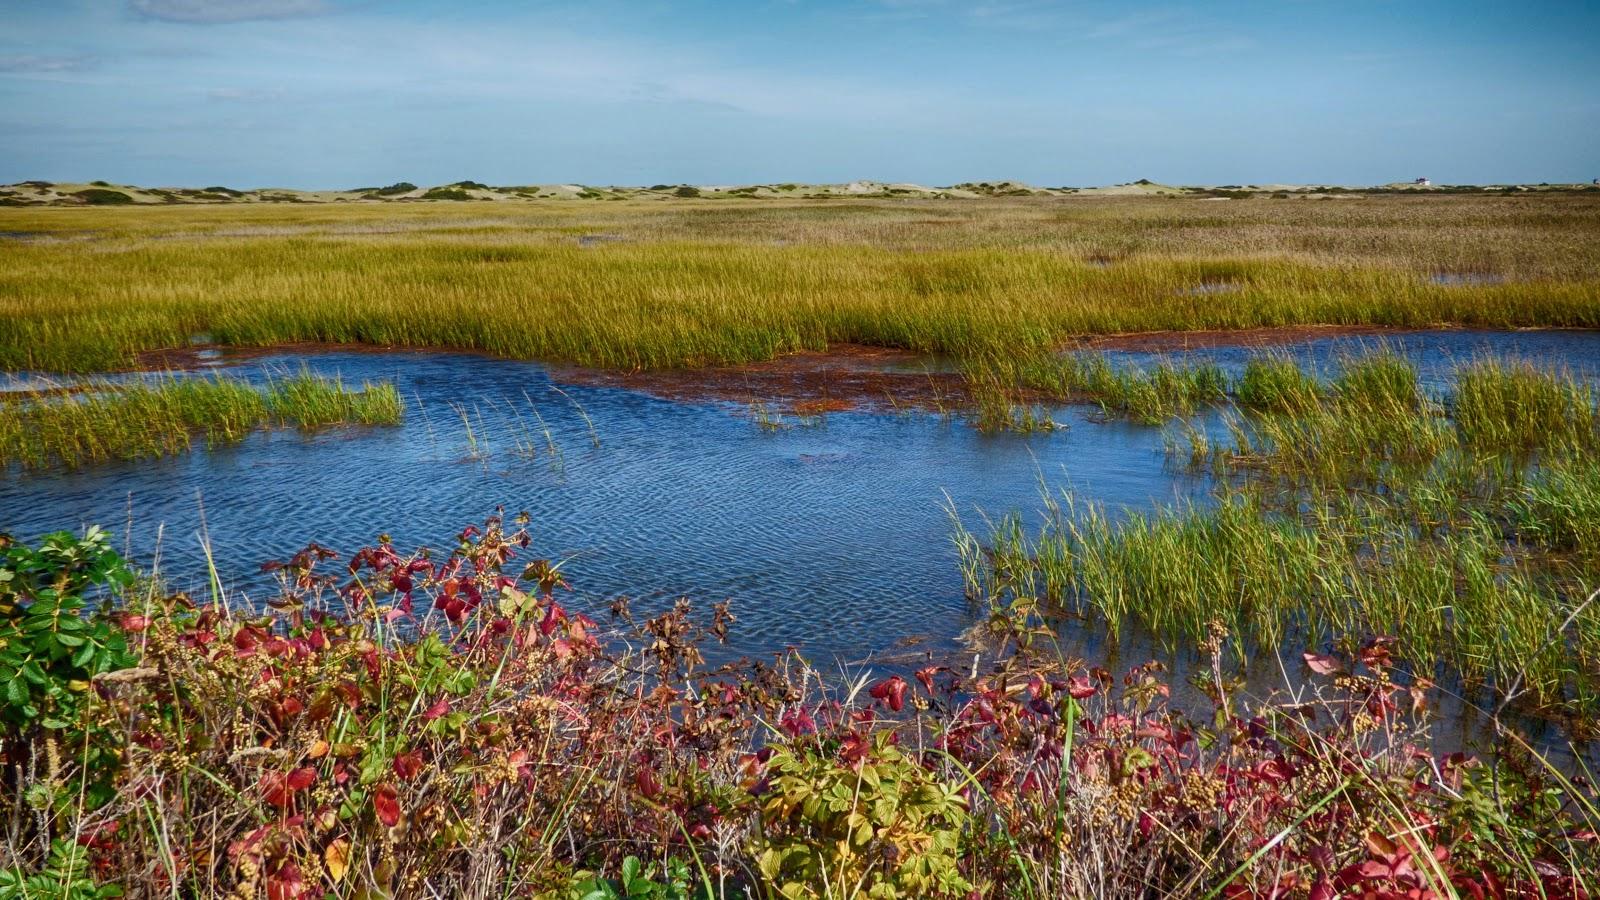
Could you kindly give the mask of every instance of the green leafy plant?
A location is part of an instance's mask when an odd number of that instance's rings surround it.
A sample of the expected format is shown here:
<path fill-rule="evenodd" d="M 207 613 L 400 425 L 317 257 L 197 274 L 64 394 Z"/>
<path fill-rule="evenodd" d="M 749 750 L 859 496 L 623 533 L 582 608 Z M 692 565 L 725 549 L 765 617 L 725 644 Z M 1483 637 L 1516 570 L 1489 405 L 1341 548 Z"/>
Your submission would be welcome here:
<path fill-rule="evenodd" d="M 28 874 L 18 869 L 0 869 L 0 900 L 97 900 L 123 896 L 123 889 L 113 884 L 99 884 L 90 874 L 89 850 L 79 844 L 63 840 L 56 840 L 52 844 L 47 864 L 38 873 Z"/>
<path fill-rule="evenodd" d="M 618 879 L 609 879 L 587 873 L 573 885 L 569 896 L 575 900 L 683 900 L 702 895 L 695 892 L 692 871 L 687 861 L 674 857 L 659 867 L 653 864 L 646 866 L 637 856 L 628 856 L 621 862 Z"/>
<path fill-rule="evenodd" d="M 37 548 L 13 542 L 9 536 L 0 534 L 0 701 L 0 735 L 6 752 L 0 759 L 13 766 L 36 765 L 42 753 L 44 778 L 33 782 L 23 798 L 33 810 L 58 809 L 82 801 L 94 809 L 111 797 L 119 759 L 116 739 L 84 715 L 94 677 L 133 666 L 125 634 L 105 609 L 89 610 L 91 592 L 123 589 L 132 581 L 132 571 L 110 545 L 108 534 L 92 526 L 81 539 L 63 531 L 44 536 Z M 75 748 L 83 763 L 81 783 L 69 785 L 61 773 L 63 747 Z"/>
<path fill-rule="evenodd" d="M 957 785 L 942 782 L 895 747 L 893 730 L 878 730 L 869 734 L 848 731 L 841 741 L 841 753 L 826 753 L 819 747 L 799 744 L 777 747 L 768 763 L 770 786 L 761 810 L 762 833 L 755 847 L 759 872 L 787 898 L 857 895 L 857 891 L 874 898 L 953 896 L 972 890 L 958 870 L 960 835 L 969 815 Z"/>
<path fill-rule="evenodd" d="M 133 579 L 130 570 L 111 546 L 107 533 L 92 526 L 81 539 L 62 531 L 45 536 L 37 548 L 14 542 L 9 536 L 0 536 L 0 683 L 0 721 L 9 737 L 24 736 L 37 726 L 47 730 L 67 729 L 73 721 L 94 676 L 132 665 L 124 635 L 103 615 L 87 615 L 90 590 L 125 587 Z"/>

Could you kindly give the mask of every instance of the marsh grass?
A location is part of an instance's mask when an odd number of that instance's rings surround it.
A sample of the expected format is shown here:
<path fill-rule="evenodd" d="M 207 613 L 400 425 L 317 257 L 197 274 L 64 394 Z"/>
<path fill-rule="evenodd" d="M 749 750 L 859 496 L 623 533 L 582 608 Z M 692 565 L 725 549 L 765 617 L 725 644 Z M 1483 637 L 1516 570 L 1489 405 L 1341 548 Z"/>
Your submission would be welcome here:
<path fill-rule="evenodd" d="M 980 429 L 1002 427 L 1005 421 L 1004 406 L 1028 407 L 1039 402 L 1093 402 L 1109 415 L 1125 417 L 1153 426 L 1225 399 L 1228 381 L 1220 368 L 1209 364 L 1181 366 L 1163 362 L 1149 369 L 1114 365 L 1101 353 L 1035 353 L 1017 355 L 984 354 L 963 367 L 968 390 L 977 404 Z"/>
<path fill-rule="evenodd" d="M 1219 475 L 1217 495 L 1209 501 L 1116 516 L 1098 504 L 1046 495 L 1046 524 L 1030 536 L 1012 516 L 994 522 L 982 542 L 957 524 L 968 594 L 1002 605 L 1034 595 L 1077 616 L 1095 616 L 1116 632 L 1134 625 L 1177 647 L 1203 638 L 1215 622 L 1266 647 L 1385 635 L 1426 672 L 1442 665 L 1466 680 L 1572 714 L 1600 703 L 1600 608 L 1580 602 L 1600 581 L 1600 466 L 1591 389 L 1564 373 L 1540 371 L 1517 363 L 1477 362 L 1458 369 L 1454 392 L 1435 398 L 1422 389 L 1415 367 L 1387 350 L 1343 359 L 1326 385 L 1282 358 L 1254 360 L 1235 387 L 1236 408 L 1223 414 L 1226 440 L 1191 422 L 1168 449 Z"/>
<path fill-rule="evenodd" d="M 1509 502 L 1510 513 L 1520 532 L 1539 545 L 1553 552 L 1579 554 L 1592 561 L 1600 558 L 1600 459 L 1564 459 L 1543 467 L 1520 486 L 1518 492 Z"/>
<path fill-rule="evenodd" d="M 478 350 L 505 356 L 626 369 L 750 362 L 845 341 L 963 358 L 1051 351 L 1076 334 L 1175 329 L 1229 329 L 1296 324 L 1423 326 L 1599 326 L 1600 201 L 1577 198 L 1400 198 L 1335 204 L 1208 204 L 1200 202 L 972 201 L 956 218 L 939 201 L 739 204 L 716 202 L 529 205 L 486 213 L 477 204 L 309 208 L 293 206 L 6 210 L 0 228 L 61 236 L 0 246 L 0 368 L 84 372 L 131 366 L 140 351 L 185 345 L 197 332 L 239 347 L 311 341 Z M 1440 267 L 1501 274 L 1502 282 L 1440 286 L 1426 276 Z M 597 249 L 574 246 L 573 234 L 618 234 L 628 238 Z M 1116 258 L 1108 267 L 1087 263 L 1096 253 Z M 1195 293 L 1210 284 L 1227 284 L 1227 292 Z"/>
<path fill-rule="evenodd" d="M 1332 389 L 1343 403 L 1375 410 L 1394 410 L 1413 409 L 1423 401 L 1423 395 L 1416 366 L 1408 360 L 1387 349 L 1382 349 L 1376 352 L 1358 356 L 1348 356 L 1342 361 L 1341 370 L 1333 382 Z"/>
<path fill-rule="evenodd" d="M 1550 449 L 1593 448 L 1600 435 L 1600 421 L 1593 389 L 1575 379 L 1570 373 L 1542 371 L 1528 363 L 1508 364 L 1486 361 L 1468 366 L 1459 373 L 1453 412 L 1465 442 L 1475 449 L 1505 452 L 1523 452 Z"/>
<path fill-rule="evenodd" d="M 210 447 L 238 442 L 258 427 L 292 427 L 310 431 L 341 424 L 394 425 L 402 419 L 404 404 L 392 383 L 364 383 L 360 391 L 349 390 L 340 381 L 304 373 L 272 380 L 260 388 L 237 378 L 164 376 L 150 381 L 118 383 L 91 382 L 72 392 L 27 392 L 0 401 L 0 466 L 32 470 L 56 467 L 70 469 L 106 461 L 164 457 L 186 452 L 197 438 Z"/>
<path fill-rule="evenodd" d="M 1235 389 L 1237 401 L 1241 407 L 1260 412 L 1283 413 L 1296 413 L 1314 409 L 1320 404 L 1323 388 L 1313 376 L 1303 371 L 1299 365 L 1287 358 L 1264 356 L 1257 356 L 1248 361 Z"/>

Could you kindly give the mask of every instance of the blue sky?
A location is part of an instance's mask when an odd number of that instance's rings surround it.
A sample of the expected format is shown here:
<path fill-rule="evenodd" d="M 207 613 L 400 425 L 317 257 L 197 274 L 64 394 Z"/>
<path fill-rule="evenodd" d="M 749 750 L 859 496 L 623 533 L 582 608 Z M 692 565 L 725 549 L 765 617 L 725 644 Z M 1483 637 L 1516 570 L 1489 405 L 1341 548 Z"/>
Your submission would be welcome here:
<path fill-rule="evenodd" d="M 1440 182 L 1585 181 L 1600 175 L 1600 3 L 1293 0 L 1199 4 L 1033 0 L 588 0 L 584 2 L 390 2 L 363 0 L 0 0 L 0 181 L 104 179 L 121 183 L 338 188 L 398 181 L 621 184 L 889 180 L 934 184 L 1012 178 L 1043 185 L 1093 185 L 1147 178 L 1170 183 L 1381 183 L 1427 175 Z"/>

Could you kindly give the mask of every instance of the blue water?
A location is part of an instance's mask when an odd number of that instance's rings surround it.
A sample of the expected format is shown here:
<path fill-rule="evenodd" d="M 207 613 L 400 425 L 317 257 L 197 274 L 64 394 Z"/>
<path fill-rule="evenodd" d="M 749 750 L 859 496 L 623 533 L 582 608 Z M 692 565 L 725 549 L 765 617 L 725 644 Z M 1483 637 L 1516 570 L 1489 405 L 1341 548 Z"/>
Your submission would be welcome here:
<path fill-rule="evenodd" d="M 602 610 L 615 595 L 633 596 L 638 612 L 667 605 L 682 595 L 705 602 L 733 599 L 738 649 L 757 653 L 798 644 L 823 659 L 855 660 L 915 636 L 946 646 L 969 620 L 952 549 L 947 502 L 976 524 L 976 510 L 1037 509 L 1040 477 L 1118 505 L 1143 506 L 1205 491 L 1205 482 L 1168 472 L 1158 429 L 1090 422 L 1084 408 L 1059 411 L 1069 428 L 1046 437 L 984 436 L 959 421 L 926 414 L 834 413 L 815 425 L 765 430 L 741 406 L 672 402 L 621 389 L 554 385 L 541 365 L 456 354 L 330 353 L 302 357 L 272 356 L 228 369 L 258 379 L 309 369 L 353 382 L 392 378 L 408 401 L 406 424 L 396 429 L 342 429 L 307 437 L 294 432 L 261 433 L 236 446 L 170 458 L 0 481 L 0 526 L 22 537 L 98 523 L 122 536 L 136 560 L 153 561 L 179 586 L 204 587 L 204 535 L 228 587 L 258 601 L 270 595 L 271 580 L 255 574 L 263 561 L 284 558 L 312 540 L 348 553 L 387 531 L 399 546 L 450 546 L 455 532 L 502 507 L 531 514 L 535 553 L 562 561 L 581 604 Z"/>
<path fill-rule="evenodd" d="M 833 412 L 815 424 L 763 429 L 741 405 L 665 400 L 625 389 L 561 384 L 539 364 L 448 353 L 339 352 L 212 361 L 230 373 L 263 380 L 307 369 L 353 382 L 393 379 L 407 400 L 407 418 L 401 428 L 259 433 L 238 445 L 163 460 L 103 465 L 72 473 L 0 477 L 0 528 L 27 540 L 60 528 L 108 527 L 142 566 L 156 565 L 172 585 L 205 595 L 206 543 L 233 602 L 261 602 L 273 594 L 273 583 L 258 567 L 315 541 L 347 554 L 387 532 L 399 547 L 449 547 L 456 532 L 496 511 L 530 513 L 534 553 L 560 561 L 575 590 L 569 601 L 600 618 L 613 597 L 631 596 L 635 612 L 650 613 L 686 596 L 702 604 L 731 599 L 736 617 L 731 651 L 758 655 L 794 644 L 822 665 L 954 651 L 976 615 L 964 599 L 951 538 L 951 507 L 981 536 L 984 516 L 1016 511 L 1036 523 L 1041 484 L 1103 502 L 1114 512 L 1208 496 L 1211 484 L 1168 463 L 1162 430 L 1103 419 L 1087 407 L 1054 410 L 1067 429 L 1037 436 L 981 435 L 962 421 L 928 413 Z M 1341 355 L 1384 347 L 1416 360 L 1428 384 L 1443 386 L 1455 365 L 1487 356 L 1528 359 L 1600 379 L 1600 333 L 1440 331 L 1390 334 L 1383 339 L 1318 337 L 1270 347 L 1331 374 Z M 1092 624 L 1065 630 L 1065 649 L 1092 658 L 1147 653 L 1153 645 L 1132 634 L 1110 644 Z M 1259 348 L 1232 346 L 1156 354 L 1118 351 L 1111 356 L 1130 363 L 1208 360 L 1236 373 Z M 1460 706 L 1451 719 L 1463 738 L 1484 727 Z M 1283 681 L 1270 659 L 1261 673 L 1267 688 Z"/>
<path fill-rule="evenodd" d="M 1587 380 L 1600 380 L 1600 332 L 1584 330 L 1528 330 L 1508 332 L 1472 329 L 1445 330 L 1397 331 L 1382 334 L 1309 336 L 1266 344 L 1239 343 L 1222 346 L 1159 352 L 1115 351 L 1108 356 L 1146 366 L 1161 361 L 1213 362 L 1232 374 L 1239 373 L 1251 357 L 1265 354 L 1287 356 L 1326 376 L 1337 372 L 1341 359 L 1377 351 L 1391 351 L 1414 362 L 1424 385 L 1438 390 L 1447 386 L 1456 367 L 1487 359 L 1530 362 L 1541 367 L 1562 369 Z"/>
<path fill-rule="evenodd" d="M 596 604 L 628 594 L 645 610 L 685 596 L 702 601 L 731 599 L 740 618 L 739 644 L 754 652 L 798 644 L 819 654 L 857 660 L 912 635 L 946 644 L 970 622 L 950 542 L 949 506 L 982 531 L 978 512 L 1037 511 L 1041 481 L 1123 509 L 1206 495 L 1209 483 L 1167 464 L 1161 430 L 1101 419 L 1085 407 L 1057 409 L 1066 430 L 1038 436 L 982 435 L 959 421 L 925 413 L 832 413 L 816 424 L 764 429 L 740 406 L 664 400 L 624 389 L 555 384 L 542 365 L 462 354 L 343 352 L 269 355 L 223 366 L 229 373 L 262 380 L 308 369 L 347 381 L 394 380 L 408 403 L 406 424 L 392 429 L 341 429 L 312 436 L 289 432 L 259 433 L 239 445 L 157 461 L 110 464 L 75 472 L 0 479 L 0 528 L 30 539 L 46 531 L 98 523 L 120 534 L 132 556 L 185 587 L 203 587 L 205 536 L 228 587 L 263 600 L 273 585 L 257 568 L 314 540 L 348 553 L 387 531 L 400 546 L 447 546 L 458 529 L 503 508 L 531 513 L 536 552 L 562 561 L 581 601 Z M 1342 356 L 1383 347 L 1416 360 L 1426 382 L 1440 387 L 1456 365 L 1488 356 L 1528 359 L 1600 379 L 1600 333 L 1579 331 L 1496 332 L 1451 330 L 1364 337 L 1315 337 L 1267 348 L 1331 373 Z M 1160 353 L 1114 352 L 1128 363 L 1208 360 L 1236 373 L 1260 348 L 1230 346 Z"/>

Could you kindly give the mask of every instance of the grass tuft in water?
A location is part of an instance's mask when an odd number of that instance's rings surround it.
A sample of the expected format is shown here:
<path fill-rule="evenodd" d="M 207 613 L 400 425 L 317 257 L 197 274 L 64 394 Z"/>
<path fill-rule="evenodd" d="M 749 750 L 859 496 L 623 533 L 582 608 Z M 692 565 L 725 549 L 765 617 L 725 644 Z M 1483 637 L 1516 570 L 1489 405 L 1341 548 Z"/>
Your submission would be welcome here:
<path fill-rule="evenodd" d="M 31 391 L 0 402 L 0 467 L 36 470 L 56 467 L 70 469 L 107 461 L 165 457 L 186 452 L 197 438 L 210 447 L 238 442 L 258 427 L 294 427 L 310 431 L 341 424 L 396 425 L 403 417 L 404 404 L 392 383 L 365 383 L 360 391 L 349 390 L 340 381 L 303 372 L 258 388 L 243 380 L 221 376 L 184 378 L 170 375 L 146 382 L 122 383 L 94 382 L 72 392 Z"/>
<path fill-rule="evenodd" d="M 1600 437 L 1600 420 L 1593 391 L 1568 373 L 1542 371 L 1529 364 L 1486 361 L 1467 366 L 1459 373 L 1453 413 L 1466 443 L 1474 449 L 1501 452 L 1523 452 L 1547 449 L 1592 448 Z"/>
<path fill-rule="evenodd" d="M 1600 605 L 1583 602 L 1600 580 L 1600 452 L 1592 391 L 1567 374 L 1483 361 L 1459 369 L 1453 394 L 1435 399 L 1422 390 L 1415 366 L 1386 351 L 1343 360 L 1327 388 L 1285 359 L 1254 360 L 1236 387 L 1237 408 L 1224 414 L 1226 439 L 1191 421 L 1168 449 L 1221 476 L 1215 500 L 1118 516 L 1098 505 L 1046 498 L 1046 525 L 1028 536 L 1011 516 L 991 527 L 981 565 L 964 565 L 968 593 L 1003 608 L 1014 598 L 1039 596 L 1071 613 L 1099 617 L 1114 631 L 1134 624 L 1175 645 L 1204 638 L 1214 621 L 1264 647 L 1386 636 L 1426 671 L 1443 664 L 1468 682 L 1573 715 L 1600 708 Z"/>
<path fill-rule="evenodd" d="M 1296 363 L 1286 358 L 1258 357 L 1249 360 L 1235 389 L 1236 399 L 1240 406 L 1254 411 L 1273 413 L 1298 413 L 1317 408 L 1321 400 L 1323 390 L 1314 377 L 1302 371 Z"/>

